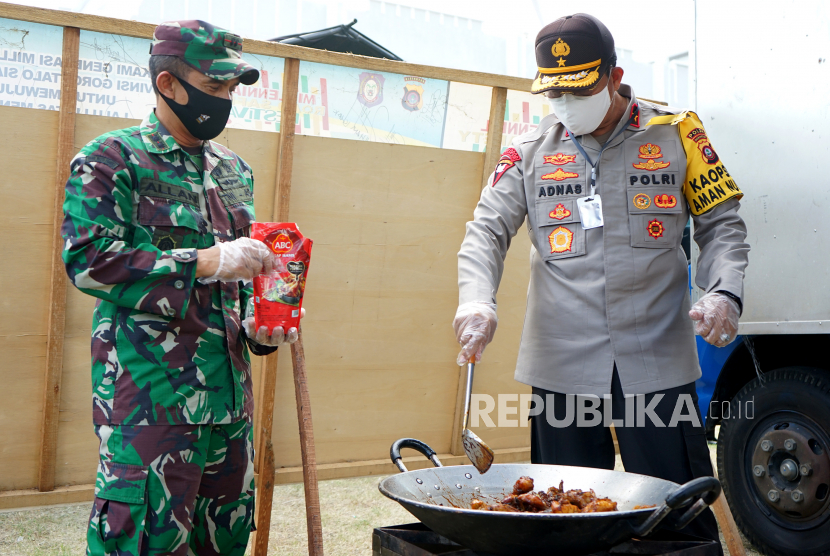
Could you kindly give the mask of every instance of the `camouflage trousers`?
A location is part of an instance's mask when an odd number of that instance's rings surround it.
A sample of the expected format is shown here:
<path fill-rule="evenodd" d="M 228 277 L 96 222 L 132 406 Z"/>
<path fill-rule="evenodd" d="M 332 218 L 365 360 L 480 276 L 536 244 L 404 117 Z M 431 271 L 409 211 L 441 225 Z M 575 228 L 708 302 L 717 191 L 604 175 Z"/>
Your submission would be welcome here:
<path fill-rule="evenodd" d="M 141 556 L 146 555 L 244 555 L 253 523 L 254 501 L 253 438 L 251 423 L 243 420 L 229 425 L 211 425 L 95 426 L 100 442 L 100 454 L 93 505 L 87 535 L 87 555 Z"/>

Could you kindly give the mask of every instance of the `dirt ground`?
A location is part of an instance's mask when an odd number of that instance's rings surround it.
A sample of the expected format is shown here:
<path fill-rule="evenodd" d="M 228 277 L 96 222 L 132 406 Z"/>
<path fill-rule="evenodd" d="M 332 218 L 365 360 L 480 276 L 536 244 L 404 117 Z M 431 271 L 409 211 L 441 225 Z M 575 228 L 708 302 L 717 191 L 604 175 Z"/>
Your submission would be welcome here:
<path fill-rule="evenodd" d="M 361 478 L 325 481 L 319 484 L 325 552 L 333 556 L 369 556 L 371 552 L 371 531 L 376 527 L 415 522 L 413 517 L 396 503 L 383 497 L 376 488 L 382 477 Z M 87 503 L 0 513 L 0 556 L 76 556 L 84 553 L 86 525 L 91 505 Z M 307 539 L 303 489 L 301 484 L 275 486 L 269 545 L 269 553 L 281 556 L 302 556 L 307 554 Z M 758 556 L 757 552 L 745 543 L 748 556 Z M 617 468 L 623 470 L 618 457 Z"/>

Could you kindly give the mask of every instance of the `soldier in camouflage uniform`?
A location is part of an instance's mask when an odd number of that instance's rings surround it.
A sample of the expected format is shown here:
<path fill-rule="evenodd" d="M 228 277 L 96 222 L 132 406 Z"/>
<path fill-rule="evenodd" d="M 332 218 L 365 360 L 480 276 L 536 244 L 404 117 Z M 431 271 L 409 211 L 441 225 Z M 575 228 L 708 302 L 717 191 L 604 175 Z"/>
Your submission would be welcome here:
<path fill-rule="evenodd" d="M 281 343 L 296 340 L 296 330 L 254 331 L 251 318 L 240 317 L 252 294 L 250 278 L 273 267 L 272 254 L 265 245 L 248 237 L 254 216 L 252 171 L 245 161 L 223 146 L 211 141 L 227 125 L 233 87 L 258 81 L 259 72 L 241 59 L 242 39 L 200 20 L 163 23 L 155 30 L 149 68 L 159 103 L 140 125 L 104 134 L 86 145 L 71 163 L 71 176 L 67 183 L 62 232 L 66 270 L 75 287 L 98 298 L 92 324 L 93 423 L 101 445 L 94 500 L 88 531 L 88 554 L 144 555 L 153 554 L 185 555 L 244 554 L 253 524 L 254 494 L 252 432 L 253 402 L 249 350 L 260 356 L 271 352 Z"/>

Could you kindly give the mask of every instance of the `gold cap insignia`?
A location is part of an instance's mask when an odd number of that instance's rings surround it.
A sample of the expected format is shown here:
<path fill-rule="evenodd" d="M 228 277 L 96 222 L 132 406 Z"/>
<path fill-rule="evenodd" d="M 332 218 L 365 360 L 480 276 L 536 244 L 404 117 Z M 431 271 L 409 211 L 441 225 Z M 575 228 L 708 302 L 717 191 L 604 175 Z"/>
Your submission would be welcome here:
<path fill-rule="evenodd" d="M 570 52 L 570 48 L 568 44 L 562 41 L 561 36 L 552 46 L 552 52 L 554 56 L 568 56 Z"/>

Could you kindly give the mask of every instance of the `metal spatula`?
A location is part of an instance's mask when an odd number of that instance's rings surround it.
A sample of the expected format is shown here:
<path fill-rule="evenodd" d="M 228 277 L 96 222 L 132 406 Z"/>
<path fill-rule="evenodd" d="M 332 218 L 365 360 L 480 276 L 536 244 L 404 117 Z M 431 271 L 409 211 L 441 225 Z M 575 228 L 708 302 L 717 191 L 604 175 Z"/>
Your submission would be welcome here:
<path fill-rule="evenodd" d="M 465 405 L 462 432 L 462 441 L 465 452 L 467 456 L 479 472 L 483 474 L 488 471 L 494 460 L 494 451 L 478 437 L 475 433 L 468 429 L 468 425 L 473 379 L 475 363 L 474 357 L 468 362 L 467 369 L 467 379 L 465 397 Z"/>

